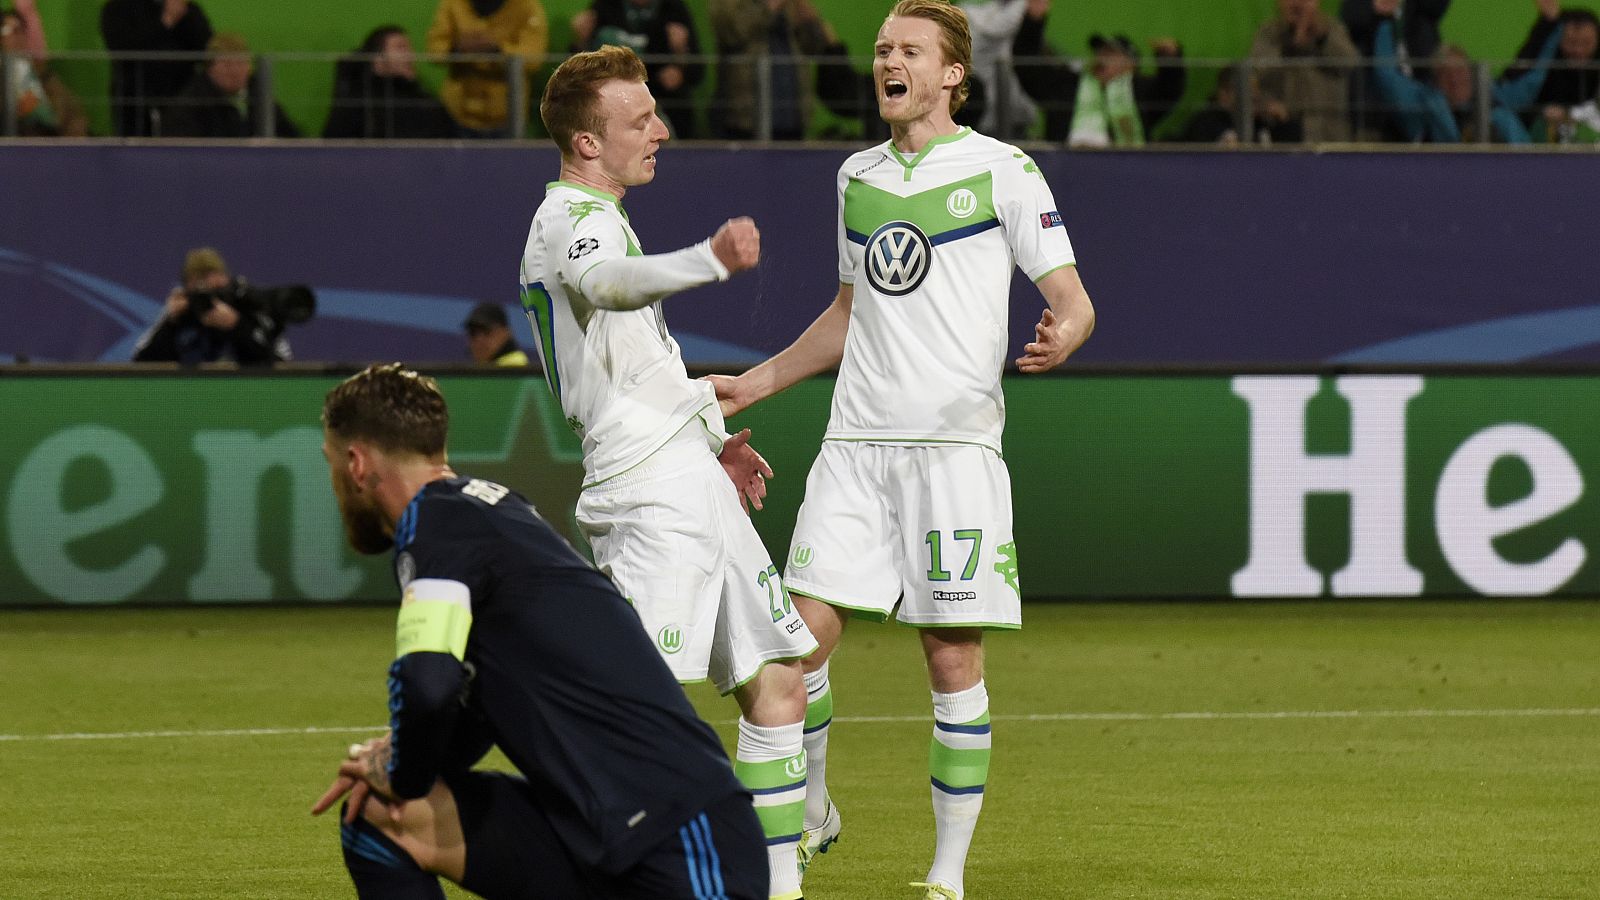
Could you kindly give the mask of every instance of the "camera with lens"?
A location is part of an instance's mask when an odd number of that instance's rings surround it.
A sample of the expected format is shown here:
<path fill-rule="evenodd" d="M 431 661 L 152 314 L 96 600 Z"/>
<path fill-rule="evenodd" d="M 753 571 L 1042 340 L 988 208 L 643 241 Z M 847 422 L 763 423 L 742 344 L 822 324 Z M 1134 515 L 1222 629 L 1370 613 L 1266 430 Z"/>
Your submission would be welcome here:
<path fill-rule="evenodd" d="M 243 315 L 260 312 L 282 324 L 300 324 L 310 319 L 315 311 L 315 296 L 311 288 L 305 285 L 265 286 L 250 285 L 244 278 L 234 278 L 221 288 L 185 291 L 189 315 L 198 318 L 211 310 L 217 302 L 223 302 Z"/>

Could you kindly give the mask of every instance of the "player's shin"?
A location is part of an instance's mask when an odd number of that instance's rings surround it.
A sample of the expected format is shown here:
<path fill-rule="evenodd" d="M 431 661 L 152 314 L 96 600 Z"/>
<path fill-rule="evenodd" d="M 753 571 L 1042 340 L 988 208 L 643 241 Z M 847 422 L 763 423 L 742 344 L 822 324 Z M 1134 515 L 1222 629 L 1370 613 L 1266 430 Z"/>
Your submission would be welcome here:
<path fill-rule="evenodd" d="M 799 877 L 795 859 L 803 822 L 806 781 L 806 762 L 802 744 L 803 722 L 773 727 L 756 726 L 741 717 L 734 767 L 736 775 L 751 792 L 767 845 L 771 877 L 769 892 L 770 900 L 793 900 L 800 897 Z"/>
<path fill-rule="evenodd" d="M 357 817 L 353 824 L 341 824 L 341 842 L 345 864 L 361 900 L 445 900 L 445 895 L 436 876 L 422 870 L 407 852 L 364 818 Z"/>
<path fill-rule="evenodd" d="M 936 826 L 936 851 L 927 882 L 945 884 L 959 892 L 963 891 L 965 861 L 982 805 L 988 773 L 991 748 L 990 720 L 986 687 L 982 681 L 972 688 L 953 694 L 933 693 L 935 725 L 929 760 L 932 800 Z"/>

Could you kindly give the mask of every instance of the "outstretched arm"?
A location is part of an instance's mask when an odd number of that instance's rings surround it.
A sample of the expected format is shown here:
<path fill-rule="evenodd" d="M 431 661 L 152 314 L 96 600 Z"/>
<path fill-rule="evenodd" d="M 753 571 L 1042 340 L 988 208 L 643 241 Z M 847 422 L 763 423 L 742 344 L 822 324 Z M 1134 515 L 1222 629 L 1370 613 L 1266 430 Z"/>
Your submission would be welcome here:
<path fill-rule="evenodd" d="M 1045 275 L 1037 284 L 1048 305 L 1035 329 L 1035 341 L 1024 346 L 1025 355 L 1016 361 L 1019 371 L 1029 374 L 1045 372 L 1061 364 L 1087 340 L 1095 327 L 1095 311 L 1078 274 L 1076 266 L 1064 266 Z"/>
<path fill-rule="evenodd" d="M 725 280 L 732 274 L 754 267 L 759 260 L 759 233 L 752 219 L 741 217 L 726 222 L 711 239 L 672 253 L 644 256 L 608 256 L 573 274 L 572 285 L 596 307 L 611 310 L 631 310 L 643 308 L 677 292 L 715 281 Z M 586 243 L 581 237 L 568 251 L 568 259 L 581 263 Z"/>
<path fill-rule="evenodd" d="M 838 293 L 828 308 L 790 346 L 773 357 L 737 377 L 714 375 L 707 378 L 714 384 L 723 416 L 729 417 L 813 375 L 838 366 L 843 354 L 853 300 L 853 284 L 841 283 Z"/>

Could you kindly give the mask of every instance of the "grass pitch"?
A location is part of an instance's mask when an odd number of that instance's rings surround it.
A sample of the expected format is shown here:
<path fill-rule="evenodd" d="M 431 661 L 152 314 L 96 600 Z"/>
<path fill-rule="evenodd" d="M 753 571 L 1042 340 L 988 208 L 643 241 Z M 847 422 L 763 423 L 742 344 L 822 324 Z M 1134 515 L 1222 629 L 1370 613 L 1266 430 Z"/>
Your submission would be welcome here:
<path fill-rule="evenodd" d="M 978 900 L 1054 898 L 1580 898 L 1600 896 L 1600 753 L 1600 603 L 1461 603 L 1107 604 L 1028 607 L 1026 630 L 988 643 L 995 752 L 989 792 L 968 870 L 968 896 Z M 109 610 L 0 613 L 0 896 L 98 898 L 349 897 L 333 821 L 307 815 L 349 742 L 382 725 L 394 613 L 378 609 Z M 931 723 L 917 642 L 908 628 L 854 624 L 832 666 L 837 708 L 828 773 L 846 824 L 841 843 L 815 865 L 805 887 L 811 900 L 913 898 L 933 845 L 925 763 Z M 696 688 L 695 701 L 731 742 L 734 705 Z"/>

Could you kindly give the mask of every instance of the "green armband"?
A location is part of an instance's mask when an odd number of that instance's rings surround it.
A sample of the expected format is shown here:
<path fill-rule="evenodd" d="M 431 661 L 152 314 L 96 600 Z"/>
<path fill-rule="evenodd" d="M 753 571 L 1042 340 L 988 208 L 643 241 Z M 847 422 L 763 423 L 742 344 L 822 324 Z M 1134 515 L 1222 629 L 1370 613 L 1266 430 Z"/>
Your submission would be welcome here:
<path fill-rule="evenodd" d="M 458 659 L 463 659 L 472 620 L 469 589 L 459 582 L 439 579 L 417 579 L 407 586 L 397 622 L 396 641 L 396 659 L 415 652 L 433 652 L 448 653 Z"/>

